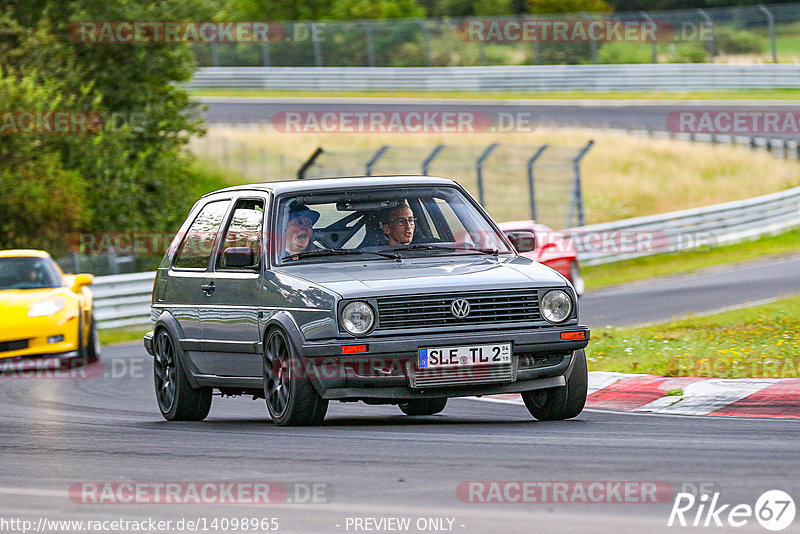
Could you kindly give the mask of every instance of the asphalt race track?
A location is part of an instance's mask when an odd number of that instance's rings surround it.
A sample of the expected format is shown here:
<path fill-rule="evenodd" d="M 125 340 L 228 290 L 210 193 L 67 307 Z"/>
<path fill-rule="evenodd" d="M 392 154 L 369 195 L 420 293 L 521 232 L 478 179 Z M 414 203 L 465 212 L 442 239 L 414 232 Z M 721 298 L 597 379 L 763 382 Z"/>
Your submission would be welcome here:
<path fill-rule="evenodd" d="M 591 327 L 620 326 L 654 323 L 692 314 L 706 314 L 724 309 L 738 307 L 800 293 L 800 256 L 795 255 L 778 258 L 770 257 L 733 265 L 715 267 L 698 273 L 653 279 L 596 291 L 588 291 L 582 299 L 580 309 L 581 321 Z"/>
<path fill-rule="evenodd" d="M 673 503 L 672 491 L 657 503 L 462 503 L 455 490 L 465 481 L 645 481 L 667 483 L 676 491 L 700 487 L 720 493 L 720 503 L 751 504 L 765 491 L 778 488 L 796 496 L 800 487 L 800 421 L 651 416 L 586 411 L 576 420 L 546 423 L 532 421 L 524 407 L 469 399 L 451 400 L 442 415 L 417 418 L 404 417 L 396 407 L 332 403 L 324 425 L 314 428 L 279 428 L 267 422 L 263 400 L 215 398 L 209 418 L 203 423 L 167 423 L 158 413 L 154 399 L 150 361 L 137 343 L 105 350 L 104 377 L 81 379 L 9 379 L 4 381 L 0 418 L 3 431 L 0 517 L 39 519 L 156 519 L 257 517 L 279 519 L 280 532 L 347 532 L 347 518 L 411 517 L 412 523 L 421 518 L 452 518 L 454 532 L 470 533 L 675 532 L 666 526 Z M 279 482 L 292 489 L 294 484 L 325 484 L 323 501 L 265 505 L 129 504 L 84 504 L 70 500 L 67 489 L 78 482 Z M 753 519 L 741 532 L 765 532 Z"/>
<path fill-rule="evenodd" d="M 745 527 L 667 528 L 675 493 L 700 487 L 710 494 L 719 491 L 719 504 L 755 504 L 761 493 L 777 488 L 797 497 L 800 492 L 800 420 L 642 415 L 587 410 L 574 421 L 536 423 L 522 406 L 454 398 L 441 415 L 417 418 L 404 417 L 396 407 L 332 403 L 323 426 L 314 428 L 278 428 L 268 422 L 264 400 L 215 398 L 209 418 L 204 423 L 167 423 L 158 413 L 153 392 L 152 361 L 138 342 L 105 349 L 102 362 L 85 378 L 0 379 L 3 395 L 0 404 L 0 463 L 0 518 L 39 520 L 95 519 L 219 521 L 223 518 L 277 518 L 280 532 L 355 532 L 386 518 L 411 518 L 410 530 L 377 529 L 373 532 L 545 533 L 719 531 L 766 532 L 753 518 Z M 799 290 L 800 257 L 751 263 L 704 273 L 587 294 L 583 300 L 585 321 L 591 325 L 639 323 L 672 314 L 718 307 Z M 68 492 L 74 484 L 113 482 L 162 483 L 199 481 L 217 483 L 278 483 L 287 488 L 287 502 L 263 505 L 229 504 L 88 504 Z M 469 481 L 490 485 L 494 481 L 527 481 L 548 484 L 562 481 L 656 483 L 670 490 L 655 503 L 617 502 L 587 503 L 572 497 L 566 502 L 479 503 L 456 491 Z M 441 521 L 439 531 L 428 524 L 417 530 L 415 521 Z M 319 491 L 315 503 L 306 490 L 315 484 Z M 785 532 L 800 532 L 797 519 Z M 691 524 L 697 505 L 685 515 Z"/>
<path fill-rule="evenodd" d="M 199 97 L 194 100 L 209 106 L 204 115 L 209 124 L 222 123 L 270 123 L 277 113 L 283 111 L 347 111 L 373 109 L 385 112 L 398 111 L 479 111 L 493 117 L 502 112 L 528 112 L 532 125 L 545 125 L 561 127 L 613 128 L 619 129 L 670 130 L 669 113 L 684 111 L 705 111 L 722 110 L 731 112 L 740 111 L 798 111 L 800 107 L 791 101 L 735 101 L 731 102 L 697 101 L 690 102 L 674 101 L 649 102 L 641 101 L 590 101 L 466 99 L 384 98 L 269 97 Z M 774 133 L 770 137 L 797 138 L 797 133 Z"/>
<path fill-rule="evenodd" d="M 96 364 L 87 377 L 0 378 L 0 533 L 23 532 L 12 519 L 32 521 L 31 532 L 122 532 L 52 524 L 54 520 L 172 520 L 174 526 L 157 532 L 244 532 L 217 524 L 217 528 L 177 528 L 177 521 L 201 521 L 211 527 L 214 519 L 278 519 L 271 532 L 456 532 L 469 534 L 553 533 L 766 532 L 753 517 L 744 527 L 667 527 L 677 491 L 718 493 L 719 504 L 753 506 L 766 490 L 783 490 L 796 498 L 800 496 L 800 420 L 641 415 L 585 410 L 575 421 L 535 422 L 523 407 L 474 399 L 451 399 L 442 415 L 414 418 L 402 415 L 397 407 L 332 403 L 322 427 L 278 428 L 268 422 L 264 400 L 215 398 L 208 419 L 202 423 L 166 423 L 159 415 L 153 394 L 152 361 L 138 342 L 105 348 L 101 364 Z M 800 256 L 766 260 L 589 293 L 582 299 L 582 321 L 594 327 L 661 321 L 677 315 L 701 313 L 800 292 Z M 274 504 L 91 504 L 69 489 L 84 483 L 278 483 L 287 489 L 286 499 Z M 638 494 L 589 503 L 573 495 L 557 502 L 473 503 L 462 490 L 469 481 L 488 487 L 499 481 L 657 484 L 669 494 L 660 493 L 656 503 L 636 503 Z M 263 109 L 234 103 L 208 110 L 211 122 L 257 120 Z M 388 529 L 393 523 L 378 524 L 390 518 L 409 518 L 411 528 Z M 800 519 L 781 532 L 800 532 Z M 691 525 L 698 505 L 685 514 Z M 308 488 L 315 487 L 317 498 L 309 497 Z"/>

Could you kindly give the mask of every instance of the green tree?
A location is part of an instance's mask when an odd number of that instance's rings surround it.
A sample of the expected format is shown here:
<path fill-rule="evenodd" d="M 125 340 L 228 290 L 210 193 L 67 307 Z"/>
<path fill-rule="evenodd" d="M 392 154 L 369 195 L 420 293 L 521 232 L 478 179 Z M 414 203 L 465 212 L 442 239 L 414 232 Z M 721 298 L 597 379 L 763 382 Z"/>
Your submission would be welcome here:
<path fill-rule="evenodd" d="M 545 14 L 568 13 L 593 12 L 608 12 L 613 11 L 611 7 L 605 0 L 527 0 L 528 9 L 531 14 Z"/>
<path fill-rule="evenodd" d="M 5 94 L 0 94 L 3 109 L 53 109 L 96 112 L 105 118 L 104 128 L 95 133 L 18 135 L 37 148 L 35 153 L 23 152 L 19 142 L 3 143 L 4 156 L 14 150 L 23 155 L 15 159 L 0 158 L 0 176 L 4 176 L 3 213 L 37 212 L 43 220 L 61 220 L 65 222 L 52 228 L 88 231 L 171 231 L 194 200 L 190 186 L 194 178 L 192 160 L 185 147 L 191 136 L 202 132 L 202 121 L 180 84 L 191 78 L 195 66 L 187 45 L 170 43 L 120 44 L 74 42 L 70 37 L 70 24 L 82 21 L 108 21 L 207 20 L 214 16 L 208 5 L 198 0 L 169 0 L 158 3 L 141 3 L 135 0 L 100 1 L 45 0 L 31 3 L 0 2 L 0 69 L 6 72 Z M 0 246 L 16 243 L 27 236 L 29 246 L 52 246 L 47 236 L 18 217 L 0 228 Z M 32 87 L 49 97 L 9 100 L 14 86 Z M 62 196 L 52 194 L 46 210 L 40 196 L 49 194 L 47 187 L 71 184 Z"/>

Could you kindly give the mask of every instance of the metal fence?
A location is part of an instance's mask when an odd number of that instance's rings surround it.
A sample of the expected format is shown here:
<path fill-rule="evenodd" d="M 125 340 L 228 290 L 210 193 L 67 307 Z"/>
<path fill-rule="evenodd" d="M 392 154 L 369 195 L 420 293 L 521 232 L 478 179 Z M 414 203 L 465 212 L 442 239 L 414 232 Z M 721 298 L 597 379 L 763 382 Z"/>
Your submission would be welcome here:
<path fill-rule="evenodd" d="M 625 91 L 656 90 L 671 91 L 800 88 L 800 69 L 797 65 L 781 64 L 743 65 L 717 64 L 632 65 L 581 65 L 407 68 L 333 67 L 320 68 L 306 67 L 224 67 L 199 69 L 187 86 L 192 89 L 206 89 L 210 88 L 312 91 L 412 91 L 520 92 L 555 91 Z"/>
<path fill-rule="evenodd" d="M 703 133 L 679 133 L 666 130 L 636 129 L 622 129 L 608 128 L 604 131 L 613 132 L 619 132 L 641 137 L 648 137 L 666 139 L 673 139 L 737 146 L 743 146 L 758 150 L 763 150 L 779 158 L 787 159 L 800 160 L 800 141 L 785 137 L 781 138 L 750 135 L 713 134 Z"/>
<path fill-rule="evenodd" d="M 694 62 L 715 61 L 722 56 L 746 53 L 753 54 L 764 60 L 777 62 L 779 57 L 794 53 L 792 41 L 784 38 L 795 34 L 800 17 L 800 3 L 662 11 L 631 11 L 612 13 L 576 13 L 572 14 L 468 18 L 271 22 L 268 43 L 211 43 L 194 45 L 194 53 L 200 66 L 335 66 L 411 67 L 539 64 Z M 566 39 L 548 39 L 545 33 L 533 35 L 507 31 L 526 24 L 542 26 L 556 22 L 568 22 L 571 28 L 593 21 L 652 22 L 658 29 L 656 42 L 646 36 L 633 39 L 629 37 L 595 38 L 570 31 Z"/>
<path fill-rule="evenodd" d="M 525 145 L 505 143 L 493 143 L 488 145 L 382 146 L 376 149 L 344 152 L 330 151 L 320 146 L 298 170 L 298 178 L 302 179 L 338 176 L 412 174 L 439 176 L 455 179 L 471 192 L 496 220 L 535 219 L 558 229 L 585 223 L 583 204 L 580 163 L 592 145 L 592 141 L 581 147 L 546 145 Z"/>

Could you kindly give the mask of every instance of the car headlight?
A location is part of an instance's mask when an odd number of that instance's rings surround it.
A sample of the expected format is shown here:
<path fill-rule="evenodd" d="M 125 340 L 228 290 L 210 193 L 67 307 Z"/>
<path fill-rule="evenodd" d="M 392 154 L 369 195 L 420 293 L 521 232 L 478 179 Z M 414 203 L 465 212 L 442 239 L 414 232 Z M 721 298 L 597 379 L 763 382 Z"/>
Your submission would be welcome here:
<path fill-rule="evenodd" d="M 569 294 L 561 290 L 553 290 L 546 293 L 541 300 L 541 312 L 543 317 L 548 321 L 552 323 L 559 323 L 563 322 L 570 317 L 573 304 Z"/>
<path fill-rule="evenodd" d="M 64 309 L 65 305 L 64 299 L 60 297 L 56 297 L 54 298 L 34 303 L 27 312 L 27 317 L 39 317 L 52 315 Z"/>
<path fill-rule="evenodd" d="M 371 306 L 361 300 L 348 303 L 342 310 L 341 317 L 341 325 L 350 333 L 357 336 L 362 335 L 369 331 L 373 326 L 375 319 L 375 314 Z"/>

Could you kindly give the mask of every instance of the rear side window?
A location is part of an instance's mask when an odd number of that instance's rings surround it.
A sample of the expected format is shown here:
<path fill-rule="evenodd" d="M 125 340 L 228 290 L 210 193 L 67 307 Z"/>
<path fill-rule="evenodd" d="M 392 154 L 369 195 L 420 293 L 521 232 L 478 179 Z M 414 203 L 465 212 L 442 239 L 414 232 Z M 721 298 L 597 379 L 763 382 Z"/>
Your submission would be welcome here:
<path fill-rule="evenodd" d="M 229 200 L 211 202 L 204 207 L 197 216 L 187 232 L 173 262 L 173 267 L 182 268 L 205 269 L 208 265 L 216 236 L 230 202 Z"/>
<path fill-rule="evenodd" d="M 259 199 L 238 200 L 235 206 L 223 240 L 222 253 L 217 260 L 217 267 L 221 269 L 235 269 L 239 268 L 226 265 L 224 250 L 234 247 L 240 250 L 249 248 L 252 252 L 253 262 L 247 267 L 255 267 L 261 264 L 261 249 L 262 226 L 264 215 L 264 201 Z"/>

